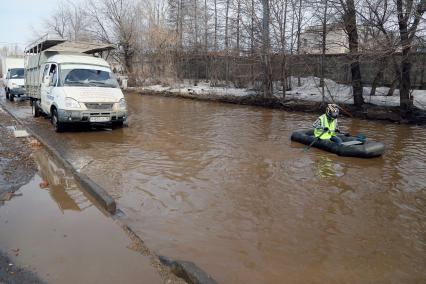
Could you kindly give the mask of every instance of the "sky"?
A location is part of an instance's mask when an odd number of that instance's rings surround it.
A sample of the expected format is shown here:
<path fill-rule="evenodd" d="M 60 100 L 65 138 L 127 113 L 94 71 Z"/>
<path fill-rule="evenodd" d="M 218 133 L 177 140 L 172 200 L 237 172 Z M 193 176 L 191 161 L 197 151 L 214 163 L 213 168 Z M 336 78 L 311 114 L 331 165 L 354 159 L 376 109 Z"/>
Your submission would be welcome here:
<path fill-rule="evenodd" d="M 23 49 L 30 42 L 36 38 L 36 34 L 35 31 L 40 31 L 43 25 L 43 21 L 49 16 L 56 7 L 58 0 L 0 0 L 0 48 L 5 45 L 10 44 L 14 45 L 16 42 Z"/>

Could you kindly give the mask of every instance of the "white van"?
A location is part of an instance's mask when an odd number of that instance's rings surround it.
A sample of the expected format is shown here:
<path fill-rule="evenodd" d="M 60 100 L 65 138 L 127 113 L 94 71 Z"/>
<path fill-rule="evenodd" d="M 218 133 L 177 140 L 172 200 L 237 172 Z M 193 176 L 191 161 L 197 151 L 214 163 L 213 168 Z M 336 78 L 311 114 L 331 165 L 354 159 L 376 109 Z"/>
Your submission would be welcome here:
<path fill-rule="evenodd" d="M 67 124 L 75 123 L 96 124 L 111 124 L 122 127 L 127 118 L 127 110 L 124 96 L 108 63 L 101 57 L 93 56 L 111 50 L 113 46 L 78 42 L 69 42 L 62 39 L 53 39 L 46 36 L 29 46 L 25 51 L 25 87 L 33 105 L 35 117 L 45 114 L 50 117 L 56 132 L 62 131 Z"/>
<path fill-rule="evenodd" d="M 4 76 L 3 80 L 6 98 L 13 102 L 15 97 L 20 97 L 25 95 L 24 80 L 24 59 L 16 57 L 6 57 L 2 59 L 2 72 L 4 72 Z"/>

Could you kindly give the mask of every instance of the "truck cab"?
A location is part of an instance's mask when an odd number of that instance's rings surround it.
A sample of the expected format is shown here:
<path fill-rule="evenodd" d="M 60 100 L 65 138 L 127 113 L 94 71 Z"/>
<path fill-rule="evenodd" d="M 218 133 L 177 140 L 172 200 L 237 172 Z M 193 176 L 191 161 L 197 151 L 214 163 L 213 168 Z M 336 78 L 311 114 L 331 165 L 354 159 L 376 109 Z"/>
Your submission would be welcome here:
<path fill-rule="evenodd" d="M 25 95 L 24 78 L 24 68 L 12 68 L 8 70 L 5 80 L 5 88 L 6 98 L 10 100 L 11 101 L 13 101 L 15 97 L 20 97 Z"/>
<path fill-rule="evenodd" d="M 81 51 L 93 50 L 93 44 L 73 43 L 57 44 L 52 47 L 36 52 L 32 51 L 28 52 L 39 57 L 35 59 L 28 58 L 26 65 L 26 81 L 34 110 L 34 116 L 46 115 L 50 117 L 55 130 L 60 133 L 68 124 L 111 124 L 115 126 L 123 126 L 127 118 L 127 109 L 125 99 L 115 76 L 106 60 Z"/>
<path fill-rule="evenodd" d="M 0 57 L 1 64 L 0 67 L 0 72 L 3 78 L 3 85 L 5 92 L 6 98 L 13 101 L 15 97 L 20 97 L 25 95 L 24 78 L 24 58 L 20 57 Z"/>

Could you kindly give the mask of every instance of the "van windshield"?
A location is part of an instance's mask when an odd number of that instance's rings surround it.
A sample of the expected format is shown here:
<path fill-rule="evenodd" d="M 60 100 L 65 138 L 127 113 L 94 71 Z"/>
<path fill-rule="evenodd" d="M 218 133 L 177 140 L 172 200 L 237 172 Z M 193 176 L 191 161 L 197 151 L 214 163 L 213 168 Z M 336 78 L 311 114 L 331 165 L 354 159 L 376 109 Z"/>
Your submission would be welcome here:
<path fill-rule="evenodd" d="M 23 79 L 24 77 L 24 68 L 13 68 L 15 69 L 10 69 L 10 79 Z"/>
<path fill-rule="evenodd" d="M 61 67 L 61 82 L 63 86 L 73 86 L 96 87 L 100 87 L 119 88 L 118 83 L 113 73 L 109 69 L 105 67 L 85 66 L 80 65 L 76 66 L 66 65 Z"/>

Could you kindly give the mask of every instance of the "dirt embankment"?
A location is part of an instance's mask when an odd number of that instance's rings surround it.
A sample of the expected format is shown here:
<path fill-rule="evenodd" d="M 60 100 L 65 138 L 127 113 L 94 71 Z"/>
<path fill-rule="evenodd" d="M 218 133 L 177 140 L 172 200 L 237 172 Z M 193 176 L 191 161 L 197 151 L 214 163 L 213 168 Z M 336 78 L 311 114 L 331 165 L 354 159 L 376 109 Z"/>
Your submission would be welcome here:
<path fill-rule="evenodd" d="M 178 97 L 183 98 L 236 104 L 257 106 L 278 109 L 282 109 L 288 111 L 295 111 L 315 113 L 323 113 L 325 110 L 325 106 L 321 105 L 321 103 L 301 100 L 294 100 L 282 102 L 279 98 L 267 98 L 257 95 L 242 96 L 216 95 L 189 93 L 181 93 L 164 91 L 156 92 L 158 91 L 138 90 L 137 92 L 142 95 L 152 95 L 168 97 Z M 387 107 L 370 104 L 364 104 L 359 110 L 352 105 L 346 104 L 339 104 L 343 109 L 342 114 L 346 116 L 374 120 L 381 120 L 398 123 L 419 124 L 426 124 L 426 111 L 416 108 L 410 114 L 402 114 L 398 107 Z"/>
<path fill-rule="evenodd" d="M 0 165 L 0 197 L 9 192 L 12 193 L 28 182 L 34 175 L 36 171 L 36 165 L 31 156 L 32 151 L 29 144 L 29 140 L 26 138 L 15 138 L 12 131 L 7 127 L 17 125 L 17 122 L 12 119 L 10 115 L 0 108 L 0 158 L 1 156 Z M 0 198 L 0 206 L 1 205 L 2 199 Z"/>

